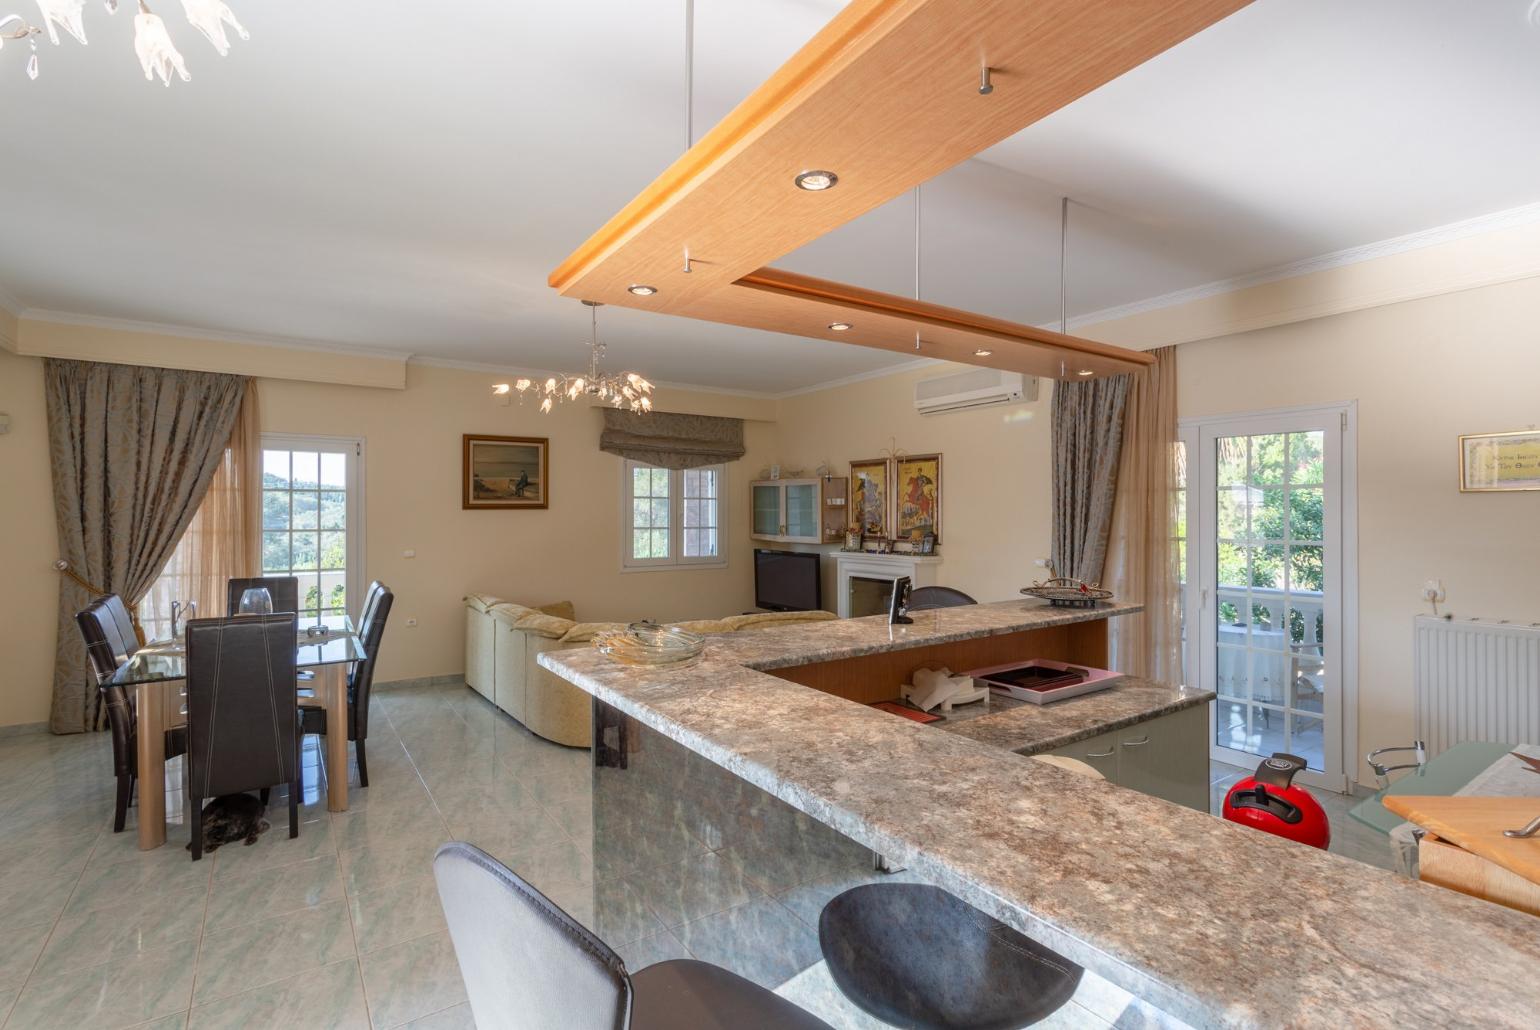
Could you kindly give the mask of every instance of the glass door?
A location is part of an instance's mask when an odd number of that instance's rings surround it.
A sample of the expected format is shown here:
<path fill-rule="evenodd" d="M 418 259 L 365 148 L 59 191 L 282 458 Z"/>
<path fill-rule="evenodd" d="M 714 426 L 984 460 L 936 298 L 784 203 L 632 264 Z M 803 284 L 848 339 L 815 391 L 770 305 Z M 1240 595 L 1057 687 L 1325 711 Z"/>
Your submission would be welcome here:
<path fill-rule="evenodd" d="M 785 499 L 786 517 L 784 535 L 793 539 L 817 542 L 820 538 L 818 502 L 819 486 L 816 482 L 806 483 L 790 483 L 785 486 Z"/>
<path fill-rule="evenodd" d="M 782 532 L 781 519 L 781 505 L 782 487 L 778 485 L 767 485 L 755 484 L 753 488 L 752 518 L 753 522 L 753 535 L 769 537 L 779 536 Z"/>
<path fill-rule="evenodd" d="M 1309 763 L 1303 781 L 1343 790 L 1343 517 L 1342 433 L 1347 413 L 1338 410 L 1290 416 L 1261 416 L 1213 422 L 1200 427 L 1201 460 L 1188 469 L 1187 483 L 1201 507 L 1193 549 L 1199 598 L 1187 611 L 1201 610 L 1198 657 L 1198 682 L 1219 695 L 1213 706 L 1212 757 L 1247 769 L 1277 750 L 1297 755 Z"/>
<path fill-rule="evenodd" d="M 339 624 L 347 612 L 358 618 L 362 599 L 361 441 L 263 435 L 261 574 L 299 578 L 300 625 Z"/>

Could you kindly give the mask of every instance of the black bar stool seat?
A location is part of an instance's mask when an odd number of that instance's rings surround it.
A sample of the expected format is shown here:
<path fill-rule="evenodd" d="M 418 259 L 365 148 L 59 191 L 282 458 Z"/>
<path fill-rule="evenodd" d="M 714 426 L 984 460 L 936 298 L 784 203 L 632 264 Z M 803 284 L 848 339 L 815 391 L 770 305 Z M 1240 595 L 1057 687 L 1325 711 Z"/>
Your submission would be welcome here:
<path fill-rule="evenodd" d="M 1011 1030 L 1042 1020 L 1072 999 L 1082 977 L 1082 968 L 938 887 L 922 884 L 867 884 L 843 892 L 824 907 L 819 920 L 820 945 L 833 980 L 849 1000 L 869 1014 L 898 1027 L 945 1030 Z"/>

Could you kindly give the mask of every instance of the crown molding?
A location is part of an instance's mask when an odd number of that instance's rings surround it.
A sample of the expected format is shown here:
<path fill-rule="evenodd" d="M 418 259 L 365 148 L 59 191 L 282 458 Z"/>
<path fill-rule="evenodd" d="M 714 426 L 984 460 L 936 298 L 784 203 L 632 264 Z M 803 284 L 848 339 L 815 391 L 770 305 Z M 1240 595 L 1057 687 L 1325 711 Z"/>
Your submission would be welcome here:
<path fill-rule="evenodd" d="M 1071 330 L 1126 318 L 1275 282 L 1344 267 L 1493 232 L 1540 223 L 1540 201 L 1304 259 L 1248 274 L 1216 281 L 1103 309 L 1067 319 L 1067 327 Z M 1471 288 L 1472 282 L 1481 278 L 1476 274 L 1461 277 L 1449 284 L 1448 292 Z"/>
<path fill-rule="evenodd" d="M 172 324 L 141 321 L 43 309 L 29 308 L 19 313 L 19 320 L 62 325 L 198 340 L 378 359 L 405 363 L 409 356 L 398 351 L 303 338 L 238 333 Z"/>

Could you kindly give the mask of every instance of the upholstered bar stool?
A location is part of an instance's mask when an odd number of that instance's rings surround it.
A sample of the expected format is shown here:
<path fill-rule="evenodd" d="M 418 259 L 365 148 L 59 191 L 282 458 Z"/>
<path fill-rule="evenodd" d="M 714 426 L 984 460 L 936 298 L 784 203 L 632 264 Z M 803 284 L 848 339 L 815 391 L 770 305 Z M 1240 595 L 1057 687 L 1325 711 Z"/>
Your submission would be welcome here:
<path fill-rule="evenodd" d="M 483 1030 L 829 1030 L 829 1026 L 794 1004 L 724 968 L 693 960 L 668 960 L 629 974 L 618 954 L 501 863 L 473 845 L 452 841 L 438 848 L 433 872 L 476 1025 Z"/>
<path fill-rule="evenodd" d="M 942 889 L 924 883 L 867 884 L 846 891 L 824 906 L 819 923 L 820 946 L 834 981 L 847 998 L 864 1011 L 894 1026 L 930 1030 L 1011 1030 L 1043 1020 L 1069 1001 L 1077 989 L 1083 969 Z"/>

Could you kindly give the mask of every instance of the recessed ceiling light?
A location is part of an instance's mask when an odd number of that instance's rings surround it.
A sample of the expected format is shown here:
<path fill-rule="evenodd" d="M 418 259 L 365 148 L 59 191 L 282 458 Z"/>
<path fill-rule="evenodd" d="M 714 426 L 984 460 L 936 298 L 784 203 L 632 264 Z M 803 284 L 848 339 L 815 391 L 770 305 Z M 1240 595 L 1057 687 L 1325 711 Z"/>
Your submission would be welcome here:
<path fill-rule="evenodd" d="M 1094 375 L 1094 370 L 1090 369 L 1080 369 L 1077 373 L 1078 376 L 1087 377 Z"/>
<path fill-rule="evenodd" d="M 633 284 L 627 287 L 629 293 L 639 296 L 650 296 L 656 294 L 658 291 L 656 287 L 644 284 Z"/>
<path fill-rule="evenodd" d="M 853 324 L 845 322 L 832 322 L 827 327 L 830 331 L 840 332 L 849 331 Z"/>
<path fill-rule="evenodd" d="M 830 189 L 838 183 L 838 177 L 834 172 L 825 170 L 807 170 L 798 174 L 795 178 L 795 183 L 798 188 L 808 191 L 822 191 Z"/>
<path fill-rule="evenodd" d="M 979 348 L 974 351 L 974 356 L 979 357 L 987 357 L 992 355 L 992 350 L 983 348 Z"/>

